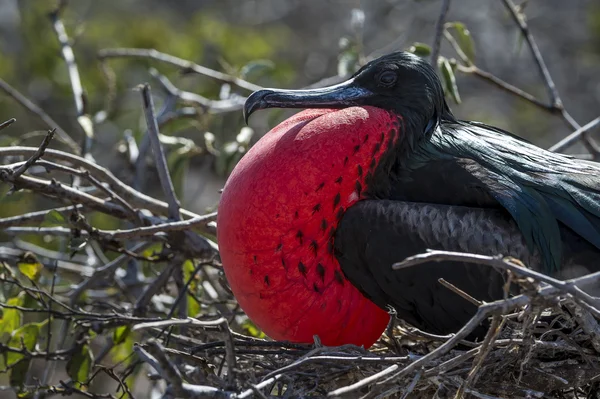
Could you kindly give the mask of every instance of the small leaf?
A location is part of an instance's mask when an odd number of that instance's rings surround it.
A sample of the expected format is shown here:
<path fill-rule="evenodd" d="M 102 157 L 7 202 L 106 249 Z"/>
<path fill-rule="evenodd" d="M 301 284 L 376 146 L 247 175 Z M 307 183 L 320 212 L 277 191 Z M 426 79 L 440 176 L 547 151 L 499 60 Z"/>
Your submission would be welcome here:
<path fill-rule="evenodd" d="M 88 345 L 84 344 L 77 349 L 67 364 L 67 372 L 70 378 L 75 381 L 77 386 L 81 389 L 83 384 L 87 382 L 90 374 L 93 361 L 93 355 Z"/>
<path fill-rule="evenodd" d="M 56 210 L 53 209 L 45 215 L 44 220 L 41 225 L 45 227 L 66 226 L 67 222 L 65 218 L 61 213 Z"/>
<path fill-rule="evenodd" d="M 23 326 L 13 332 L 9 341 L 8 346 L 17 349 L 25 349 L 30 352 L 33 351 L 38 340 L 40 329 L 40 325 L 37 323 L 30 323 Z M 11 367 L 26 357 L 20 353 L 9 351 L 6 354 L 6 366 Z"/>
<path fill-rule="evenodd" d="M 131 331 L 131 326 L 129 325 L 125 325 L 127 326 L 122 326 L 115 328 L 113 335 L 113 341 L 114 345 L 119 345 L 125 341 L 129 335 Z"/>
<path fill-rule="evenodd" d="M 450 25 L 456 30 L 457 34 L 457 41 L 461 49 L 467 57 L 469 61 L 474 62 L 475 58 L 475 46 L 474 41 L 469 31 L 463 23 L 459 22 L 455 22 Z"/>
<path fill-rule="evenodd" d="M 248 319 L 242 323 L 242 328 L 244 328 L 248 334 L 254 337 L 259 338 L 265 338 L 267 336 L 250 320 Z"/>
<path fill-rule="evenodd" d="M 20 327 L 22 318 L 22 312 L 16 309 L 4 308 L 2 317 L 0 320 L 0 338 L 4 333 L 11 334 Z M 19 295 L 18 297 L 11 298 L 7 301 L 7 305 L 12 306 L 22 306 L 23 302 L 23 296 Z"/>
<path fill-rule="evenodd" d="M 24 359 L 11 367 L 10 372 L 10 386 L 16 388 L 22 388 L 25 383 L 31 361 L 30 359 Z M 20 398 L 25 397 L 29 396 L 22 396 L 19 392 L 18 397 Z"/>
<path fill-rule="evenodd" d="M 191 294 L 197 295 L 200 285 L 198 284 L 198 280 L 197 273 L 194 277 L 194 273 L 196 269 L 195 263 L 187 259 L 183 265 L 183 275 L 185 283 L 189 282 L 188 289 L 189 293 L 187 297 L 187 312 L 188 316 L 193 317 L 197 316 L 201 310 L 200 305 L 196 299 Z"/>
<path fill-rule="evenodd" d="M 17 263 L 18 268 L 21 273 L 27 277 L 32 281 L 37 282 L 39 279 L 43 266 L 34 255 L 30 253 L 25 253 Z"/>
<path fill-rule="evenodd" d="M 420 57 L 426 57 L 430 55 L 431 53 L 431 47 L 428 45 L 423 43 L 417 42 L 416 42 L 407 50 Z"/>
<path fill-rule="evenodd" d="M 439 67 L 441 70 L 446 91 L 447 94 L 450 94 L 454 101 L 459 105 L 461 101 L 456 82 L 455 74 L 454 73 L 452 67 L 447 59 L 441 56 L 439 62 Z"/>

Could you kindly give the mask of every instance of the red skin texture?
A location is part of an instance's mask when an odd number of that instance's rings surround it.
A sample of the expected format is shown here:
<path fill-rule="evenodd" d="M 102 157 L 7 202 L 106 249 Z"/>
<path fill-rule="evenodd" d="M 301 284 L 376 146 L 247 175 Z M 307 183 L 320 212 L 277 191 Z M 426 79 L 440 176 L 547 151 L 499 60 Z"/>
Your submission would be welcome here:
<path fill-rule="evenodd" d="M 344 276 L 332 251 L 333 235 L 343 211 L 362 198 L 366 178 L 384 152 L 398 137 L 398 119 L 385 110 L 372 107 L 353 107 L 340 110 L 308 110 L 298 113 L 274 128 L 256 143 L 236 166 L 225 186 L 219 207 L 217 230 L 221 258 L 229 284 L 242 309 L 267 335 L 277 340 L 311 343 L 314 335 L 318 335 L 323 344 L 330 346 L 352 344 L 370 347 L 380 336 L 389 321 L 389 314 L 363 296 Z"/>

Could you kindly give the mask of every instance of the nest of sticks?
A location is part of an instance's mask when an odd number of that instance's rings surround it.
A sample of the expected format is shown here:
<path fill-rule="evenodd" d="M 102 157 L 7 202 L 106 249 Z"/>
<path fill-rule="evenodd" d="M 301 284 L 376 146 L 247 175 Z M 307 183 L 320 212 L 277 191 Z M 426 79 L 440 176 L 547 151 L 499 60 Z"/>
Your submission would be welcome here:
<path fill-rule="evenodd" d="M 270 397 L 427 398 L 596 398 L 600 396 L 600 333 L 598 299 L 587 295 L 576 286 L 596 284 L 599 277 L 595 274 L 565 282 L 542 276 L 542 281 L 538 280 L 538 274 L 525 268 L 513 259 L 440 252 L 430 252 L 405 261 L 412 264 L 441 257 L 458 257 L 475 261 L 485 259 L 491 264 L 506 268 L 513 284 L 521 287 L 521 294 L 491 303 L 482 304 L 473 319 L 455 335 L 435 336 L 414 329 L 397 320 L 369 351 L 357 346 L 323 347 L 316 336 L 314 345 L 304 345 L 260 339 L 231 331 L 225 318 L 217 321 L 185 320 L 140 324 L 137 329 L 156 329 L 174 325 L 196 326 L 201 328 L 186 328 L 187 335 L 173 339 L 181 349 L 167 348 L 153 338 L 135 349 L 158 370 L 185 368 L 197 370 L 184 376 L 188 383 L 180 386 L 180 395 L 190 397 L 202 393 L 203 397 L 227 398 Z M 482 321 L 489 322 L 488 334 L 482 342 L 471 342 L 463 339 Z M 168 384 L 171 390 L 183 380 L 177 377 Z M 170 379 L 166 376 L 182 374 L 161 372 L 161 378 Z"/>

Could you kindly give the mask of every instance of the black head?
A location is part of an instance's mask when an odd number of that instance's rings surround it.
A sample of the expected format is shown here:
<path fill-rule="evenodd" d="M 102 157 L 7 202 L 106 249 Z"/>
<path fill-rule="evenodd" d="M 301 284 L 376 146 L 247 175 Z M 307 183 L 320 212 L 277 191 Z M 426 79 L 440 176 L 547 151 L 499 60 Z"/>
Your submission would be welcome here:
<path fill-rule="evenodd" d="M 270 108 L 343 108 L 351 106 L 373 106 L 392 111 L 406 118 L 410 118 L 415 125 L 422 125 L 427 131 L 444 117 L 453 118 L 445 101 L 442 85 L 434 69 L 423 59 L 411 53 L 405 52 L 396 52 L 381 57 L 368 63 L 345 82 L 329 87 L 307 90 L 264 89 L 253 93 L 247 100 L 244 107 L 246 121 L 255 110 Z"/>

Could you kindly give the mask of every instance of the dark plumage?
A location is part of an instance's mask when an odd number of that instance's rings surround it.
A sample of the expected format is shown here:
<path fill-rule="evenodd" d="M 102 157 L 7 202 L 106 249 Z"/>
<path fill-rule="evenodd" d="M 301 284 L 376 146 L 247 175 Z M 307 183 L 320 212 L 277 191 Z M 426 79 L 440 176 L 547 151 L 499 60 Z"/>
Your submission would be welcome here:
<path fill-rule="evenodd" d="M 337 108 L 371 106 L 387 110 L 397 118 L 400 133 L 398 141 L 386 151 L 366 178 L 360 201 L 346 210 L 335 233 L 335 254 L 346 277 L 368 298 L 382 308 L 393 306 L 400 317 L 424 330 L 441 334 L 455 332 L 475 313 L 475 306 L 440 285 L 437 279 L 444 278 L 479 300 L 488 301 L 502 297 L 503 276 L 493 269 L 446 262 L 426 264 L 399 271 L 392 271 L 391 264 L 430 248 L 495 255 L 499 253 L 520 258 L 531 267 L 553 276 L 570 277 L 600 269 L 600 167 L 596 164 L 544 150 L 503 130 L 480 123 L 457 120 L 446 104 L 441 84 L 433 68 L 421 58 L 401 52 L 382 57 L 367 64 L 348 81 L 332 87 L 305 91 L 281 90 L 264 90 L 254 93 L 246 103 L 246 117 L 257 109 L 273 107 L 300 108 Z"/>

